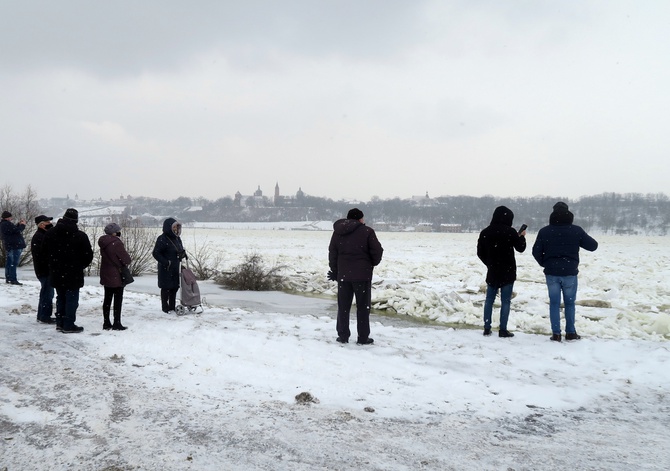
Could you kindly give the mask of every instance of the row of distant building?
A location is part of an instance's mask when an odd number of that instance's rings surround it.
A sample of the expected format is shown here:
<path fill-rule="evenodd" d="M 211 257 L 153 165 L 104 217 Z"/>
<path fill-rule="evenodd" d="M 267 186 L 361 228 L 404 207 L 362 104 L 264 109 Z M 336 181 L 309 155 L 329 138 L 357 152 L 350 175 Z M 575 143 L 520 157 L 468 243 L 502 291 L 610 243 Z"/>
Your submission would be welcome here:
<path fill-rule="evenodd" d="M 274 206 L 301 206 L 305 198 L 305 194 L 300 187 L 294 196 L 281 195 L 278 181 L 275 186 L 273 197 L 271 201 Z M 244 195 L 239 191 L 236 192 L 233 200 L 236 205 L 243 207 L 264 205 L 268 199 L 263 194 L 263 193 L 259 184 L 257 190 L 251 195 Z"/>
<path fill-rule="evenodd" d="M 74 206 L 78 209 L 80 222 L 85 225 L 103 225 L 123 219 L 131 219 L 138 222 L 144 226 L 160 226 L 165 217 L 174 215 L 162 216 L 147 214 L 130 214 L 130 208 L 133 202 L 134 197 L 121 195 L 117 200 L 105 201 L 101 199 L 90 201 L 80 200 L 77 194 L 72 200 L 69 195 L 63 198 L 55 197 L 40 201 L 40 205 L 44 208 L 58 208 L 61 212 L 65 208 Z M 259 184 L 254 194 L 245 195 L 238 191 L 234 195 L 233 204 L 240 207 L 262 207 L 270 205 L 277 207 L 300 207 L 304 204 L 305 194 L 300 187 L 295 195 L 282 195 L 277 181 L 272 199 L 265 197 Z M 419 232 L 442 232 L 457 233 L 462 232 L 462 224 L 445 224 L 421 223 L 412 227 L 397 224 L 381 222 L 375 222 L 374 227 L 377 231 L 400 232 L 412 231 Z M 427 192 L 425 196 L 413 196 L 412 200 L 415 204 L 424 205 L 430 205 L 431 200 Z M 180 209 L 180 213 L 196 213 L 203 210 L 202 206 L 192 206 Z M 59 217 L 59 213 L 51 216 Z"/>
<path fill-rule="evenodd" d="M 295 195 L 282 195 L 277 181 L 274 189 L 274 193 L 272 199 L 265 197 L 259 184 L 257 188 L 252 194 L 243 194 L 238 190 L 234 195 L 233 200 L 236 205 L 243 207 L 264 205 L 269 201 L 275 206 L 300 206 L 304 201 L 306 195 L 300 186 Z M 53 197 L 39 201 L 45 207 L 65 207 L 78 205 L 95 206 L 116 206 L 123 205 L 123 207 L 133 202 L 134 198 L 130 195 L 120 195 L 118 199 L 105 201 L 101 198 L 94 200 L 80 200 L 77 194 L 72 200 L 69 195 L 65 197 Z M 412 195 L 411 200 L 414 204 L 426 206 L 437 204 L 435 200 L 431 199 L 427 191 L 425 195 Z M 191 210 L 200 210 L 203 208 L 195 206 Z"/>

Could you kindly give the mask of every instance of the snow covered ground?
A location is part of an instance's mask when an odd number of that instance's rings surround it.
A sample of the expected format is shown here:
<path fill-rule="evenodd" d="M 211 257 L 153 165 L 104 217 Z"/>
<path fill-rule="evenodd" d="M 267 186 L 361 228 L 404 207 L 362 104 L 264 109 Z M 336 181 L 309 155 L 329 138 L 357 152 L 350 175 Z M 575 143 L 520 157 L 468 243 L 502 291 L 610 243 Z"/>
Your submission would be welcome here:
<path fill-rule="evenodd" d="M 102 290 L 94 277 L 82 289 L 77 323 L 85 327 L 85 333 L 65 335 L 34 321 L 39 285 L 28 266 L 19 270 L 24 286 L 0 285 L 0 470 L 377 470 L 541 470 L 545 469 L 644 470 L 670 468 L 667 434 L 670 426 L 668 343 L 668 241 L 664 238 L 596 237 L 602 245 L 596 253 L 583 253 L 579 298 L 596 307 L 578 306 L 577 327 L 584 340 L 557 344 L 549 341 L 546 295 L 541 273 L 529 253 L 518 255 L 520 280 L 516 283 L 510 327 L 517 333 L 513 340 L 482 336 L 480 326 L 483 270 L 474 253 L 475 234 L 378 234 L 387 252 L 376 274 L 375 300 L 380 307 L 391 306 L 403 316 L 374 316 L 372 330 L 375 346 L 335 343 L 333 286 L 325 280 L 328 232 L 194 229 L 185 229 L 184 243 L 205 241 L 223 250 L 225 267 L 230 267 L 254 250 L 285 266 L 296 287 L 319 296 L 307 297 L 275 293 L 229 293 L 208 282 L 201 283 L 207 306 L 202 314 L 173 317 L 162 314 L 154 276 L 143 276 L 127 289 L 124 307 L 125 332 L 101 331 Z M 419 317 L 456 324 L 457 328 L 407 321 Z M 310 398 L 306 404 L 295 399 L 298 394 Z"/>
<path fill-rule="evenodd" d="M 580 334 L 609 338 L 670 339 L 670 237 L 625 237 L 596 235 L 601 247 L 595 252 L 582 251 L 579 278 L 577 327 Z M 477 234 L 416 233 L 382 233 L 377 234 L 385 250 L 383 261 L 375 271 L 373 302 L 378 308 L 401 314 L 450 324 L 481 325 L 482 307 L 485 296 L 485 268 L 476 256 Z M 218 229 L 212 226 L 252 228 L 253 223 L 216 223 L 205 229 L 185 229 L 183 238 L 186 246 L 206 243 L 224 254 L 224 270 L 241 262 L 245 255 L 254 252 L 260 253 L 271 264 L 287 265 L 285 272 L 295 291 L 334 297 L 336 285 L 326 280 L 328 243 L 331 231 L 314 232 L 290 230 L 240 230 Z M 522 254 L 517 254 L 518 278 L 514 288 L 510 329 L 536 333 L 549 333 L 548 300 L 543 272 L 530 254 L 536 233 L 528 235 L 528 249 Z M 274 226 L 266 223 L 254 226 L 262 229 L 285 227 L 283 222 Z M 307 227 L 327 228 L 329 223 L 307 223 Z"/>

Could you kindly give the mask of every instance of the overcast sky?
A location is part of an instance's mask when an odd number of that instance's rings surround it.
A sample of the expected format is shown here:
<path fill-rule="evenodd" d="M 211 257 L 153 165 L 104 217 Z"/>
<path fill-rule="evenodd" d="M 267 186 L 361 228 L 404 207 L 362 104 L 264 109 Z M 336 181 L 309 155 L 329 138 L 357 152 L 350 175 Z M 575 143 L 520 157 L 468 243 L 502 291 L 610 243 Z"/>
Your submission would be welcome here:
<path fill-rule="evenodd" d="M 73 195 L 86 199 L 134 195 L 172 199 L 180 196 L 216 198 L 236 193 L 251 194 L 259 186 L 270 197 L 278 181 L 282 194 L 294 194 L 300 188 L 309 195 L 363 200 L 424 195 L 564 196 L 570 198 L 607 192 L 669 193 L 670 165 L 670 4 L 667 0 L 601 1 L 394 0 L 184 1 L 0 0 L 0 183 L 21 192 L 29 184 L 43 197 Z"/>

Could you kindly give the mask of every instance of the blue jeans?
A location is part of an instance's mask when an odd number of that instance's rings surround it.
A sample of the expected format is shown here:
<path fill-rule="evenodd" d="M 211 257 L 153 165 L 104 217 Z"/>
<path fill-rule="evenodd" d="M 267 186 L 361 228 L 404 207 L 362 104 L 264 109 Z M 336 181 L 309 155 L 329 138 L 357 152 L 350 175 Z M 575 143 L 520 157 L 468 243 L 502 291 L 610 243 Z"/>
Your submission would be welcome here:
<path fill-rule="evenodd" d="M 6 252 L 5 275 L 6 282 L 17 282 L 17 268 L 19 264 L 21 254 L 24 249 L 7 249 Z"/>
<path fill-rule="evenodd" d="M 491 328 L 493 305 L 499 289 L 501 298 L 500 321 L 499 331 L 507 330 L 507 326 L 510 310 L 513 287 L 514 282 L 498 288 L 488 284 L 487 285 L 486 300 L 484 306 L 484 326 L 486 330 Z"/>
<path fill-rule="evenodd" d="M 560 315 L 561 295 L 563 296 L 565 323 L 565 333 L 576 333 L 575 324 L 575 304 L 578 285 L 577 276 L 561 276 L 545 275 L 550 303 L 550 321 L 553 334 L 561 334 Z"/>
<path fill-rule="evenodd" d="M 49 276 L 38 277 L 39 282 L 40 280 L 41 287 L 37 312 L 37 319 L 45 321 L 50 319 L 53 312 L 53 303 L 54 289 L 51 284 Z"/>
<path fill-rule="evenodd" d="M 64 288 L 57 288 L 57 312 L 62 318 L 62 325 L 63 329 L 69 330 L 74 327 L 76 319 L 76 311 L 79 303 L 79 288 L 72 289 Z"/>

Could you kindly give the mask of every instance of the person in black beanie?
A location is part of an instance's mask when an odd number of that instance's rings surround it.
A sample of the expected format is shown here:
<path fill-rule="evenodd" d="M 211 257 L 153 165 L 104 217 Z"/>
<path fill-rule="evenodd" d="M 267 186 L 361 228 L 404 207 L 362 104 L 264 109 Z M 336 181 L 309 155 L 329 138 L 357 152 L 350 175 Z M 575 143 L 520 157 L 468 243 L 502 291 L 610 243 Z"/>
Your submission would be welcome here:
<path fill-rule="evenodd" d="M 355 295 L 357 308 L 357 322 L 358 344 L 367 345 L 371 344 L 375 341 L 369 337 L 370 331 L 369 319 L 371 304 L 371 283 L 373 272 L 373 268 L 381 262 L 383 249 L 373 229 L 365 225 L 363 212 L 357 208 L 353 208 L 348 213 L 346 219 L 340 219 L 333 224 L 334 231 L 329 246 L 329 268 L 328 279 L 338 282 L 338 294 L 337 341 L 341 343 L 347 343 L 351 334 L 349 323 L 352 302 Z"/>
<path fill-rule="evenodd" d="M 560 314 L 561 298 L 563 298 L 565 323 L 565 340 L 578 340 L 582 337 L 577 333 L 575 325 L 575 304 L 578 286 L 578 278 L 579 254 L 580 248 L 590 251 L 595 251 L 598 247 L 598 242 L 590 236 L 579 226 L 573 224 L 574 216 L 568 209 L 568 205 L 563 202 L 558 202 L 554 206 L 549 218 L 549 225 L 544 227 L 539 231 L 531 252 L 538 263 L 544 270 L 550 303 L 550 320 L 552 332 L 550 339 L 558 342 L 562 340 Z"/>
<path fill-rule="evenodd" d="M 76 313 L 79 303 L 79 289 L 84 286 L 84 271 L 91 263 L 93 259 L 93 250 L 89 239 L 86 233 L 78 229 L 78 211 L 73 208 L 69 208 L 55 226 L 46 233 L 44 240 L 44 249 L 49 261 L 49 275 L 51 283 L 57 294 L 56 328 L 64 333 L 78 333 L 83 332 L 84 328 L 76 325 Z"/>

